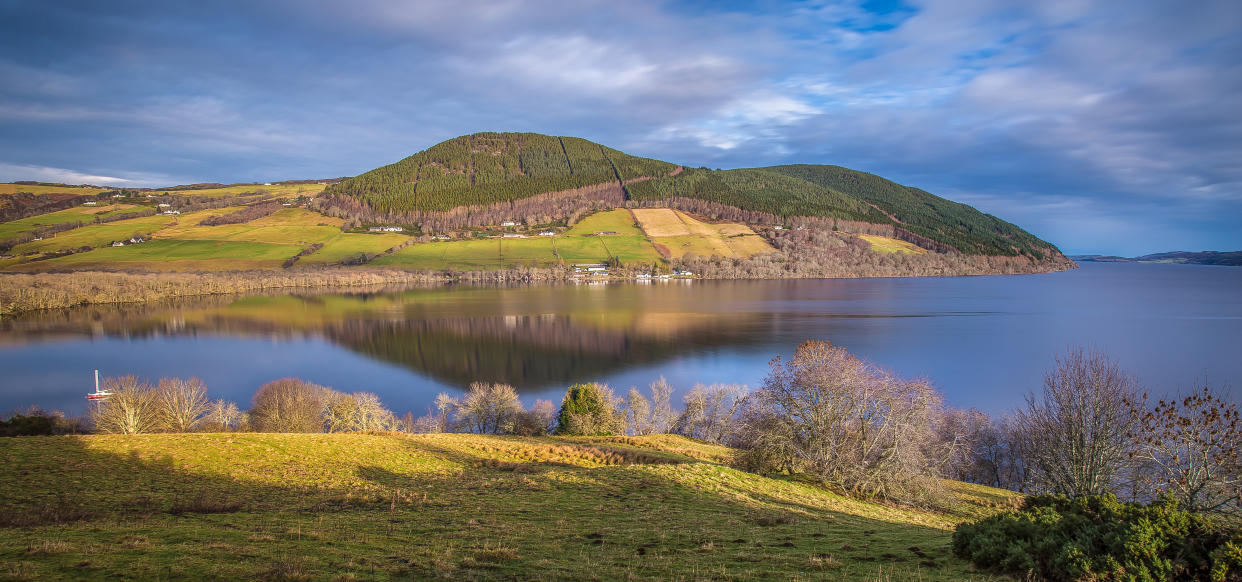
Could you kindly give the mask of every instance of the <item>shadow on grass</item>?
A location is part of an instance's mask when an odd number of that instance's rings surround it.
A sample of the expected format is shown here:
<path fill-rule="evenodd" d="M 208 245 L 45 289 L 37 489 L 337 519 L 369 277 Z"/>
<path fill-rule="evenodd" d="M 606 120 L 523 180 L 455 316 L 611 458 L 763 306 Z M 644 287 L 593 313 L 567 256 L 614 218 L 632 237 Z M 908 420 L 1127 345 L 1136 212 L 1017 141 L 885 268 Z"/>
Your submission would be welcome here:
<path fill-rule="evenodd" d="M 408 453 L 360 447 L 346 465 L 329 465 L 345 477 L 310 485 L 282 484 L 282 475 L 250 473 L 243 479 L 187 467 L 187 459 L 213 455 L 225 463 L 240 463 L 235 443 L 225 435 L 178 439 L 175 455 L 160 450 L 173 435 L 110 438 L 109 451 L 90 446 L 90 437 L 38 437 L 0 440 L 1 527 L 20 530 L 50 525 L 72 528 L 126 528 L 125 524 L 155 517 L 162 535 L 177 536 L 179 527 L 226 528 L 258 523 L 312 523 L 327 518 L 371 541 L 354 548 L 359 560 L 383 561 L 395 551 L 412 557 L 403 559 L 400 571 L 417 576 L 464 574 L 468 577 L 524 577 L 546 569 L 548 578 L 627 577 L 694 578 L 705 572 L 733 572 L 726 577 L 786 578 L 808 571 L 828 577 L 853 577 L 892 564 L 918 569 L 933 578 L 961 576 L 966 570 L 943 555 L 949 536 L 938 528 L 833 509 L 789 489 L 789 484 L 736 475 L 716 464 L 693 461 L 681 455 L 655 454 L 625 443 L 471 436 L 367 436 L 398 441 Z M 411 453 L 448 462 L 437 471 L 404 471 L 389 458 Z M 386 545 L 383 538 L 412 535 L 420 542 Z M 242 512 L 226 521 L 211 520 L 207 513 Z M 264 435 L 240 435 L 247 443 L 264 442 Z M 124 573 L 124 562 L 115 562 L 108 571 Z M 223 546 L 215 551 L 226 557 L 236 550 Z M 299 537 L 300 549 L 317 547 Z"/>

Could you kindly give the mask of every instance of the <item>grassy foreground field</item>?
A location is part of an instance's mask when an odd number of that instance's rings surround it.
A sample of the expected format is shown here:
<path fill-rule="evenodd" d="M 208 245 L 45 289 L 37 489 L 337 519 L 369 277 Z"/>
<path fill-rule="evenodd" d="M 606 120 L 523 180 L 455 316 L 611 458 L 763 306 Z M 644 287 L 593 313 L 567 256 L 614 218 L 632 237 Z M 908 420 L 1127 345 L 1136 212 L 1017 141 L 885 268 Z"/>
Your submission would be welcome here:
<path fill-rule="evenodd" d="M 770 479 L 729 468 L 730 450 L 674 436 L 598 438 L 530 438 L 465 435 L 237 434 L 164 435 L 0 438 L 0 575 L 15 579 L 266 579 L 277 580 L 428 579 L 909 579 L 936 580 L 991 579 L 949 555 L 950 530 L 956 522 L 988 513 L 1012 501 L 1011 493 L 953 483 L 953 509 L 935 512 L 888 507 L 851 500 L 790 479 Z"/>

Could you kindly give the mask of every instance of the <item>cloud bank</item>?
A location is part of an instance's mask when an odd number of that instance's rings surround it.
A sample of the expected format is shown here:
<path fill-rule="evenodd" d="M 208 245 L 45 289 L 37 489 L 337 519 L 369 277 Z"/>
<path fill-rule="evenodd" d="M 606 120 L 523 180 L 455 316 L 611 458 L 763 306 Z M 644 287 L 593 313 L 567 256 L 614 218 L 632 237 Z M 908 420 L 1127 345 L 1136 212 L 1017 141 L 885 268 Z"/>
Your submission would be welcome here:
<path fill-rule="evenodd" d="M 353 175 L 457 135 L 484 130 L 532 131 L 589 138 L 632 153 L 698 166 L 733 167 L 792 162 L 832 163 L 869 171 L 971 204 L 1028 228 L 1070 252 L 1145 253 L 1159 250 L 1242 249 L 1242 118 L 1242 4 L 1233 1 L 1104 3 L 953 0 L 765 3 L 755 4 L 509 0 L 497 2 L 303 1 L 168 3 L 137 0 L 116 3 L 13 1 L 0 6 L 0 178 L 157 185 L 175 182 L 268 180 Z"/>

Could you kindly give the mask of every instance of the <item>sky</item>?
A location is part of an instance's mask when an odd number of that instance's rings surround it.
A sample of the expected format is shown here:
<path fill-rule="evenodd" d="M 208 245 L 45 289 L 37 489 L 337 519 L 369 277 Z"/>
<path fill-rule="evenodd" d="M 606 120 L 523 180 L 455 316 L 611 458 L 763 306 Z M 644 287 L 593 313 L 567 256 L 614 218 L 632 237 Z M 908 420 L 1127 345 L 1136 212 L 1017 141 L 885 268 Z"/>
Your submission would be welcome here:
<path fill-rule="evenodd" d="M 1242 250 L 1242 3 L 1235 0 L 1168 1 L 950 0 L 835 2 L 773 2 L 537 0 L 350 0 L 144 1 L 0 0 L 0 181 L 35 180 L 127 186 L 320 178 L 355 175 L 460 135 L 481 131 L 525 131 L 583 137 L 630 153 L 695 166 L 729 168 L 791 163 L 830 163 L 867 171 L 956 200 L 1015 223 L 1071 253 L 1135 255 L 1172 250 Z"/>

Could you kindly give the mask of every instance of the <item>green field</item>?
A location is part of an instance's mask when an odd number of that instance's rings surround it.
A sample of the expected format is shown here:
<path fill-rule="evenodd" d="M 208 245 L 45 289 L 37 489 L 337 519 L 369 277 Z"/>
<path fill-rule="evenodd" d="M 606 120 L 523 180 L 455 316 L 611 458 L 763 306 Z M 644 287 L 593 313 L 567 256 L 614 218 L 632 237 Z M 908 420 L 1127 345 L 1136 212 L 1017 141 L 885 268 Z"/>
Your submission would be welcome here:
<path fill-rule="evenodd" d="M 245 184 L 241 185 L 233 185 L 216 188 L 193 190 L 158 190 L 151 192 L 157 196 L 166 192 L 171 195 L 198 197 L 213 197 L 234 196 L 256 192 L 281 197 L 312 196 L 322 191 L 326 186 L 325 184 L 309 184 L 287 185 L 280 184 L 266 185 Z"/>
<path fill-rule="evenodd" d="M 269 269 L 279 268 L 282 263 L 302 250 L 300 246 L 249 242 L 201 240 L 153 240 L 141 244 L 118 247 L 106 247 L 47 260 L 13 266 L 9 270 L 20 271 L 71 269 L 166 271 L 198 271 Z"/>
<path fill-rule="evenodd" d="M 499 238 L 434 242 L 412 245 L 393 254 L 376 259 L 370 264 L 411 269 L 441 270 L 451 268 L 464 270 L 505 268 L 515 266 L 548 266 L 579 263 L 601 263 L 615 256 L 625 264 L 636 262 L 657 263 L 661 257 L 637 225 L 627 210 L 613 210 L 594 214 L 584 218 L 567 231 L 555 237 Z M 609 230 L 617 234 L 596 235 Z"/>
<path fill-rule="evenodd" d="M 41 241 L 34 241 L 15 246 L 13 253 L 52 252 L 64 249 L 73 249 L 85 246 L 97 247 L 106 246 L 114 241 L 127 240 L 135 234 L 149 235 L 175 221 L 173 217 L 162 215 L 156 215 L 102 224 L 94 224 L 57 234 Z"/>
<path fill-rule="evenodd" d="M 96 207 L 78 206 L 73 208 L 2 223 L 0 223 L 0 240 L 12 238 L 26 232 L 33 231 L 40 227 L 78 221 L 88 224 L 93 221 L 96 214 L 106 216 L 124 211 L 134 211 L 133 205 L 104 205 Z"/>
<path fill-rule="evenodd" d="M 17 579 L 146 579 L 387 580 L 391 579 L 668 580 L 905 580 L 991 580 L 949 554 L 950 529 L 960 520 L 982 516 L 1013 502 L 1013 493 L 954 483 L 951 509 L 931 511 L 875 505 L 849 499 L 796 480 L 765 478 L 728 467 L 731 450 L 669 435 L 636 438 L 531 438 L 464 435 L 262 434 L 214 434 L 0 438 L 0 520 L 0 572 Z"/>
<path fill-rule="evenodd" d="M 406 235 L 391 233 L 340 233 L 325 243 L 324 247 L 314 253 L 301 258 L 299 262 L 303 264 L 321 264 L 338 263 L 344 259 L 357 256 L 361 253 L 374 254 L 380 254 L 409 239 Z"/>
<path fill-rule="evenodd" d="M 30 185 L 7 183 L 0 183 L 0 194 L 12 194 L 21 192 L 34 194 L 67 193 L 77 195 L 94 195 L 112 190 L 107 188 L 99 188 L 76 186 L 62 186 Z"/>

